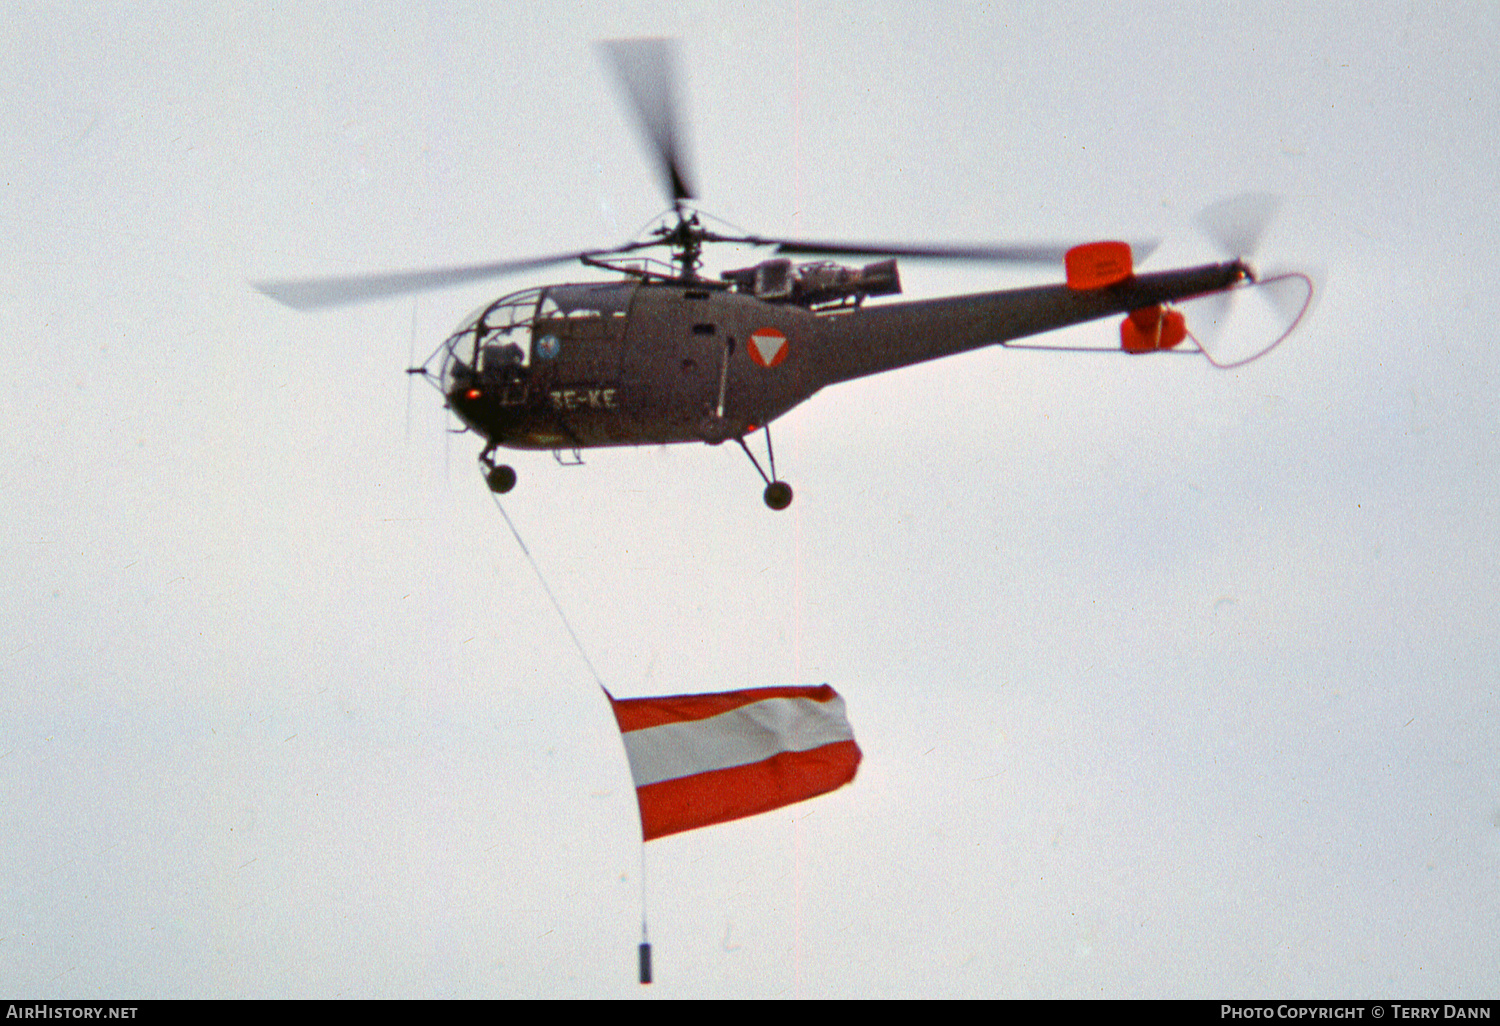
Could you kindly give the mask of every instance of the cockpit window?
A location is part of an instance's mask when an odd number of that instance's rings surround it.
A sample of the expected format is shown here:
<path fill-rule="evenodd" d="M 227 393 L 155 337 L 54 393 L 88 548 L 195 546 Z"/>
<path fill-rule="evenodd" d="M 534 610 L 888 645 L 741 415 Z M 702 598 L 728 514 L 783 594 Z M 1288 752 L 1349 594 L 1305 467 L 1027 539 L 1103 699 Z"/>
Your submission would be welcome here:
<path fill-rule="evenodd" d="M 477 310 L 449 339 L 443 371 L 445 392 L 457 386 L 469 387 L 478 374 L 490 377 L 518 371 L 530 363 L 529 329 L 535 320 L 542 289 L 530 289 L 503 297 Z"/>
<path fill-rule="evenodd" d="M 625 316 L 636 287 L 634 282 L 610 282 L 608 283 L 562 285 L 545 288 L 538 312 L 539 317 L 596 317 Z"/>

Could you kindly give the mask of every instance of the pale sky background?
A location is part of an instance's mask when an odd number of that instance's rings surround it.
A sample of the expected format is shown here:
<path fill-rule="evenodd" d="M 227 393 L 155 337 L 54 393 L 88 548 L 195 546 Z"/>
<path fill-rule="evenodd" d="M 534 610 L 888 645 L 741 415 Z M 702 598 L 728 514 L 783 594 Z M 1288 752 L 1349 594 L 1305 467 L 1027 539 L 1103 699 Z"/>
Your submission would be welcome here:
<path fill-rule="evenodd" d="M 1500 724 L 1497 250 L 1500 7 L 1487 3 L 1035 3 L 9 4 L 3 25 L 0 315 L 10 370 L 0 411 L 0 553 L 8 596 L 0 626 L 0 992 L 31 997 L 1032 996 L 1494 996 L 1500 953 Z M 658 982 L 635 983 L 643 866 L 634 796 L 614 720 L 474 470 L 477 438 L 447 435 L 440 396 L 404 374 L 482 301 L 534 284 L 599 277 L 582 267 L 305 316 L 266 300 L 250 280 L 517 258 L 625 241 L 664 205 L 593 39 L 643 34 L 681 36 L 691 166 L 704 210 L 750 232 L 918 242 L 1162 236 L 1154 268 L 1216 258 L 1189 223 L 1195 210 L 1248 189 L 1284 195 L 1262 262 L 1324 268 L 1327 287 L 1310 323 L 1265 360 L 1226 374 L 1188 357 L 1063 356 L 992 349 L 827 390 L 774 425 L 779 467 L 798 493 L 789 512 L 768 512 L 755 471 L 732 446 L 592 451 L 580 469 L 517 453 L 520 484 L 505 502 L 604 679 L 621 696 L 829 682 L 843 695 L 866 760 L 851 787 L 780 812 L 652 843 L 644 860 Z M 909 297 L 1056 280 L 1049 272 L 902 263 Z M 1083 344 L 1117 339 L 1114 320 L 1066 336 Z M 762 253 L 729 251 L 707 269 L 751 264 Z"/>

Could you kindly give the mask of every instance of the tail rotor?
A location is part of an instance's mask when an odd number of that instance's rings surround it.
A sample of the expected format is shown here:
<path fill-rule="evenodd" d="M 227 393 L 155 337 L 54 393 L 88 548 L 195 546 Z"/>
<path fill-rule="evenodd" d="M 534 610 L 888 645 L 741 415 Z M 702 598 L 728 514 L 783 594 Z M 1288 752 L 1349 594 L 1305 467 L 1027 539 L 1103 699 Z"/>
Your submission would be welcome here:
<path fill-rule="evenodd" d="M 1280 197 L 1264 193 L 1248 193 L 1213 204 L 1194 217 L 1195 224 L 1225 255 L 1242 263 L 1247 277 L 1236 286 L 1190 302 L 1193 340 L 1211 364 L 1221 369 L 1240 367 L 1266 355 L 1295 330 L 1310 310 L 1316 291 L 1314 276 L 1305 271 L 1276 268 L 1257 273 L 1251 262 L 1283 202 Z M 1258 302 L 1245 302 L 1253 292 Z"/>

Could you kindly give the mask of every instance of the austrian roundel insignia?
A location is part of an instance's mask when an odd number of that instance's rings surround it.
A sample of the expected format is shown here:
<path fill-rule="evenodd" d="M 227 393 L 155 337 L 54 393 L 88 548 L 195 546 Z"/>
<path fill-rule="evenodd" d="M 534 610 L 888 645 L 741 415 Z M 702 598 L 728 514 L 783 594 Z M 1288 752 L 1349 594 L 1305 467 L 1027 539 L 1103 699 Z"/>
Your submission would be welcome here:
<path fill-rule="evenodd" d="M 755 330 L 749 337 L 749 351 L 752 358 L 758 365 L 764 368 L 774 367 L 785 361 L 789 348 L 787 336 L 777 329 L 768 327 Z"/>

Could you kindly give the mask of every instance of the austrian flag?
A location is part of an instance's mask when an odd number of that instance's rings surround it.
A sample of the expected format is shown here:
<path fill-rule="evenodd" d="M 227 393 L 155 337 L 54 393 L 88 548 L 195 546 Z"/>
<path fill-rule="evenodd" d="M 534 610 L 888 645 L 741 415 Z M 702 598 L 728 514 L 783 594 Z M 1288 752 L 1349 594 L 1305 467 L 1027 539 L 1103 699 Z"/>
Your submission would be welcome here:
<path fill-rule="evenodd" d="M 830 686 L 780 687 L 720 693 L 653 698 L 611 699 L 636 786 L 645 841 L 760 813 L 832 791 L 853 779 L 862 756 L 845 715 L 843 700 Z"/>

